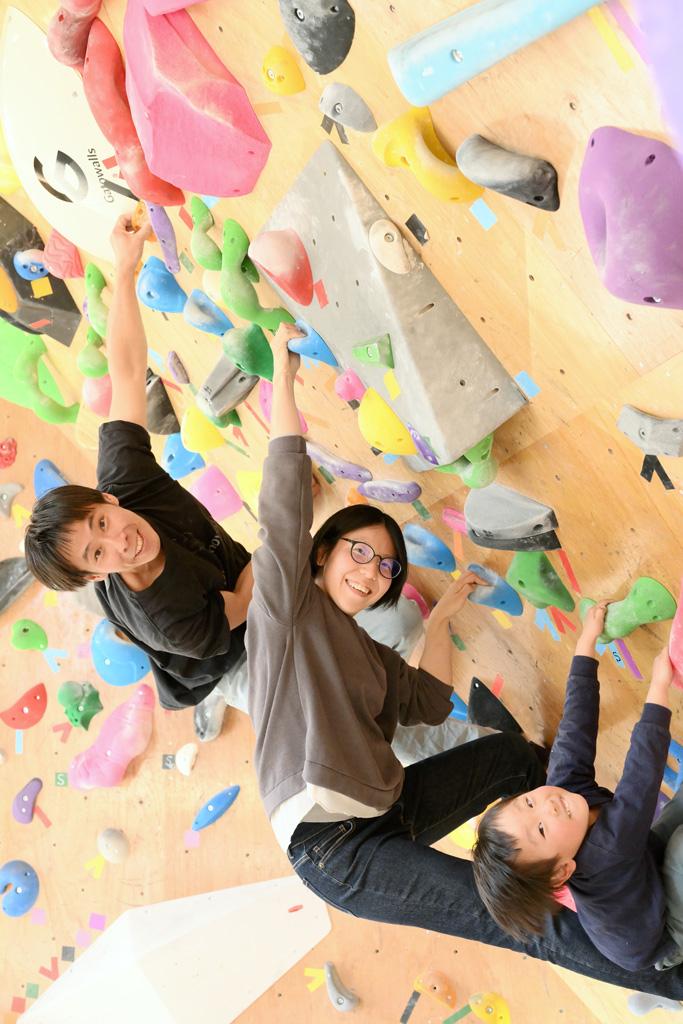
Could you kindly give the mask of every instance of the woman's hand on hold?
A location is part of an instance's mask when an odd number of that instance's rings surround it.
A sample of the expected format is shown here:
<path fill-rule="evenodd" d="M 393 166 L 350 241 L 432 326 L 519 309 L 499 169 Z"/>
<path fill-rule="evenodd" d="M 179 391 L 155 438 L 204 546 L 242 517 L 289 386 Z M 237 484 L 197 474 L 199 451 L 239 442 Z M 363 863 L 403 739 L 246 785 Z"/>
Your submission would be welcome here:
<path fill-rule="evenodd" d="M 305 334 L 297 325 L 282 321 L 278 327 L 271 341 L 276 372 L 286 370 L 293 375 L 298 371 L 300 364 L 300 355 L 290 351 L 288 345 L 291 340 L 305 337 Z"/>
<path fill-rule="evenodd" d="M 110 239 L 115 258 L 117 272 L 134 272 L 141 260 L 144 244 L 151 234 L 151 226 L 148 219 L 142 222 L 139 228 L 135 229 L 130 215 L 124 214 L 118 217 L 111 235 Z"/>
<path fill-rule="evenodd" d="M 432 611 L 432 616 L 447 618 L 461 610 L 470 595 L 477 586 L 488 586 L 487 582 L 479 577 L 473 572 L 469 571 L 464 573 L 449 586 Z"/>

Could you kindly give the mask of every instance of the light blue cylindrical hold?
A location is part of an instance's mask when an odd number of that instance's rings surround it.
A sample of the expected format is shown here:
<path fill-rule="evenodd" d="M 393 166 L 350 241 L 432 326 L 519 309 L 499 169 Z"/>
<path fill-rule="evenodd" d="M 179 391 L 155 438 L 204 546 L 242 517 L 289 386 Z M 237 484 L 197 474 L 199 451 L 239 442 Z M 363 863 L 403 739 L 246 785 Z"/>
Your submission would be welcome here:
<path fill-rule="evenodd" d="M 451 551 L 442 540 L 425 528 L 417 524 L 407 524 L 403 530 L 409 564 L 415 565 L 453 573 L 456 567 L 456 561 Z"/>
<path fill-rule="evenodd" d="M 147 654 L 133 643 L 119 637 L 115 628 L 108 620 L 104 619 L 99 622 L 94 631 L 91 643 L 91 656 L 95 669 L 105 682 L 113 686 L 125 686 L 134 684 L 144 677 L 152 668 Z"/>
<path fill-rule="evenodd" d="M 480 0 L 464 10 L 434 25 L 389 51 L 388 58 L 391 71 L 400 90 L 411 103 L 417 106 L 428 105 L 513 53 L 556 29 L 595 5 L 595 0 Z"/>

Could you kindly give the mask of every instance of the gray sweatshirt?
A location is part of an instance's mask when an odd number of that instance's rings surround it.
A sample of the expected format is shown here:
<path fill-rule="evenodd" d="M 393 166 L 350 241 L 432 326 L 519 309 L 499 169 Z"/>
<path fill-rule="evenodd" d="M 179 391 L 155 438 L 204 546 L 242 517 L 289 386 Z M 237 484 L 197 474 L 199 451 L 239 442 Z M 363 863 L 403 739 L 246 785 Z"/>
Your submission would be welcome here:
<path fill-rule="evenodd" d="M 256 734 L 255 762 L 261 795 L 269 816 L 283 802 L 312 784 L 334 791 L 373 807 L 388 810 L 400 795 L 404 771 L 389 745 L 397 725 L 440 724 L 450 714 L 452 688 L 424 670 L 410 667 L 396 652 L 371 638 L 314 583 L 310 565 L 312 510 L 311 465 L 302 436 L 273 438 L 263 468 L 263 479 L 259 497 L 260 547 L 253 556 L 254 590 L 248 613 L 246 643 L 250 676 L 249 710 Z"/>

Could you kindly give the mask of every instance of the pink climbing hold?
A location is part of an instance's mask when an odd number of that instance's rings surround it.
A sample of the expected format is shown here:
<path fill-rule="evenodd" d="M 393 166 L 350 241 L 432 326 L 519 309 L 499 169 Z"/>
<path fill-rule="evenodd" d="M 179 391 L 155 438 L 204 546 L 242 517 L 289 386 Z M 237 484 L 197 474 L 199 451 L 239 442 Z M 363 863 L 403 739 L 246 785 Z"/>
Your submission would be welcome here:
<path fill-rule="evenodd" d="M 250 244 L 248 253 L 255 264 L 288 296 L 301 305 L 307 306 L 312 302 L 314 293 L 313 277 L 308 254 L 299 236 L 292 228 L 262 232 Z"/>
<path fill-rule="evenodd" d="M 46 244 L 43 256 L 45 264 L 52 275 L 61 279 L 75 278 L 84 276 L 83 266 L 78 248 L 55 229 L 53 229 Z"/>
<path fill-rule="evenodd" d="M 72 761 L 68 773 L 70 786 L 80 789 L 116 786 L 121 782 L 132 759 L 144 752 L 151 738 L 154 712 L 154 693 L 149 685 L 141 684 L 131 698 L 119 706 L 107 717 L 95 742 Z"/>
<path fill-rule="evenodd" d="M 83 69 L 90 29 L 96 13 L 78 13 L 68 9 L 67 5 L 63 5 L 58 9 L 49 22 L 47 34 L 48 47 L 56 60 L 79 71 Z"/>
<path fill-rule="evenodd" d="M 112 398 L 112 386 L 109 373 L 97 378 L 85 377 L 82 386 L 82 399 L 87 408 L 99 416 L 104 418 L 108 417 Z"/>
<path fill-rule="evenodd" d="M 124 46 L 126 57 L 126 86 L 132 114 L 147 161 L 154 172 L 183 189 L 215 196 L 245 195 L 252 191 L 269 155 L 270 143 L 241 85 L 228 70 L 196 26 L 189 14 L 184 10 L 153 16 L 145 9 L 143 0 L 128 0 L 124 22 Z"/>
<path fill-rule="evenodd" d="M 430 614 L 429 608 L 424 598 L 418 590 L 411 584 L 407 582 L 403 585 L 402 592 L 403 596 L 410 600 L 414 601 L 417 605 L 424 620 L 428 619 Z"/>
<path fill-rule="evenodd" d="M 351 369 L 347 369 L 336 378 L 334 385 L 335 392 L 338 396 L 346 401 L 360 401 L 365 393 L 366 387 L 356 373 Z"/>
<path fill-rule="evenodd" d="M 625 301 L 664 308 L 683 308 L 683 209 L 680 198 L 683 188 L 683 169 L 675 151 L 664 142 L 615 127 L 600 127 L 591 135 L 582 166 L 579 183 L 579 205 L 590 250 L 598 272 L 607 290 Z"/>
<path fill-rule="evenodd" d="M 109 30 L 100 19 L 94 19 L 90 30 L 83 73 L 84 91 L 92 113 L 100 129 L 114 148 L 121 173 L 132 191 L 141 198 L 161 206 L 177 206 L 184 204 L 184 196 L 181 190 L 152 173 L 146 162 L 133 121 L 127 99 L 123 61 L 117 42 Z"/>
<path fill-rule="evenodd" d="M 202 0 L 143 0 L 148 13 L 152 15 L 157 15 L 171 13 L 192 6 Z"/>
<path fill-rule="evenodd" d="M 258 393 L 259 405 L 266 421 L 270 423 L 272 411 L 272 395 L 273 387 L 272 382 L 262 377 L 259 381 Z M 300 410 L 299 413 L 299 421 L 302 434 L 307 434 L 308 430 L 307 422 Z"/>
<path fill-rule="evenodd" d="M 669 643 L 669 655 L 674 668 L 673 685 L 680 689 L 683 689 L 683 580 L 682 578 L 677 610 L 671 627 Z"/>
<path fill-rule="evenodd" d="M 217 466 L 212 465 L 208 467 L 192 485 L 189 490 L 205 507 L 213 518 L 218 522 L 234 514 L 242 507 L 243 503 L 241 498 L 228 479 Z"/>

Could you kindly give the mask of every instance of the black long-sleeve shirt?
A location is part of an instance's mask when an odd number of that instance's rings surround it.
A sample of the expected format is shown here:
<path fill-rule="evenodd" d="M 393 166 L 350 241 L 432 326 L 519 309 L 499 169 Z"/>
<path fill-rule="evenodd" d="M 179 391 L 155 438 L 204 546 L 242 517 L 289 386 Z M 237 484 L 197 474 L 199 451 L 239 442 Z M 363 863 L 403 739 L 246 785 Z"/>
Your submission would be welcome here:
<path fill-rule="evenodd" d="M 639 722 L 635 725 L 621 780 L 614 793 L 596 784 L 594 767 L 599 714 L 599 686 L 596 659 L 576 655 L 570 669 L 562 720 L 552 750 L 547 773 L 547 782 L 584 796 L 590 808 L 600 806 L 600 813 L 575 856 L 576 868 L 568 883 L 575 900 L 579 920 L 594 944 L 607 958 L 627 970 L 645 969 L 672 952 L 676 948 L 665 927 L 666 905 L 660 869 L 663 850 L 659 838 L 650 831 L 670 742 L 670 709 L 646 702 Z"/>

